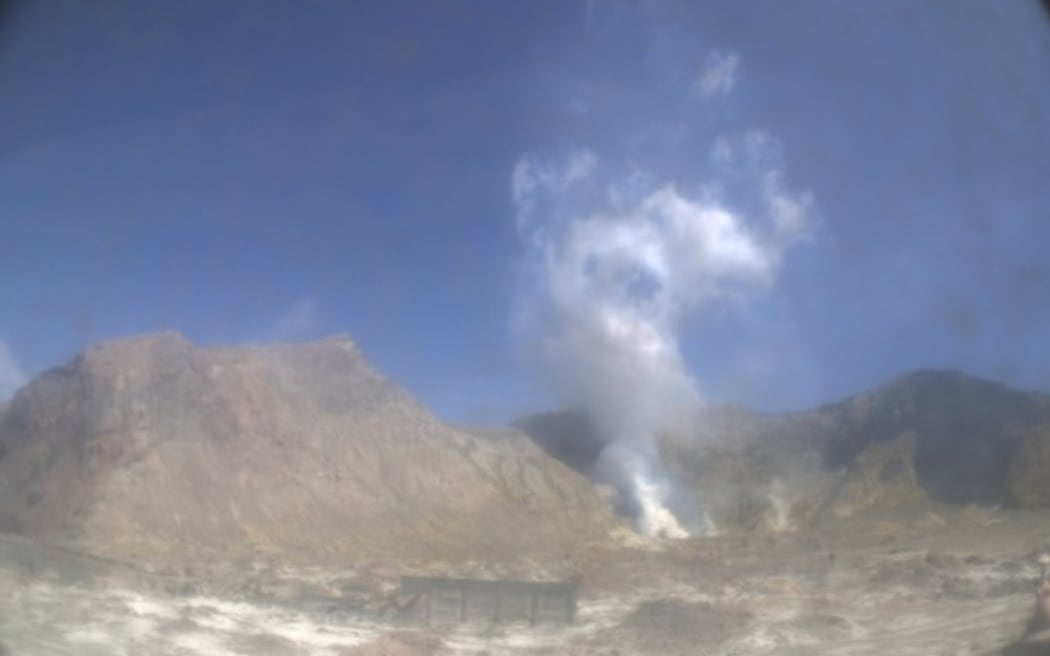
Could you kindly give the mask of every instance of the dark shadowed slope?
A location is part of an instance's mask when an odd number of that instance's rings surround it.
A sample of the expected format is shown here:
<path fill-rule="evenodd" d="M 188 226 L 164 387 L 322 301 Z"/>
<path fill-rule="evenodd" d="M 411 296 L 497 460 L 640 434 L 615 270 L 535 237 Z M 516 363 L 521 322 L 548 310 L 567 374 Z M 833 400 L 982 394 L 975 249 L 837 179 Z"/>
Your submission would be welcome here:
<path fill-rule="evenodd" d="M 778 415 L 756 413 L 735 407 L 712 407 L 699 414 L 691 431 L 657 436 L 665 466 L 676 484 L 674 504 L 679 515 L 694 527 L 713 516 L 719 525 L 746 528 L 833 515 L 846 516 L 871 508 L 939 503 L 955 505 L 978 504 L 1026 508 L 1050 508 L 1050 396 L 1014 390 L 1003 385 L 950 371 L 921 371 L 901 376 L 876 389 L 806 412 Z M 582 416 L 568 412 L 529 416 L 517 423 L 548 451 L 581 472 L 588 472 L 601 451 L 601 444 Z"/>
<path fill-rule="evenodd" d="M 691 482 L 693 490 L 736 490 L 730 515 L 769 518 L 770 503 L 790 508 L 796 520 L 853 515 L 862 511 L 897 507 L 919 512 L 930 504 L 968 505 L 973 504 L 1026 508 L 1050 507 L 1050 478 L 1044 475 L 1050 465 L 1050 403 L 1045 395 L 1014 390 L 1000 384 L 949 371 L 921 371 L 899 377 L 871 391 L 808 412 L 772 416 L 713 409 L 707 417 L 722 433 L 712 435 L 701 425 L 693 436 L 669 436 L 663 444 L 678 477 Z M 731 439 L 736 424 L 740 439 Z"/>
<path fill-rule="evenodd" d="M 996 503 L 1015 505 L 1023 503 L 1011 493 L 1011 469 L 1017 465 L 1026 434 L 1050 417 L 1045 396 L 1017 391 L 1000 384 L 948 371 L 920 371 L 899 378 L 875 390 L 819 410 L 831 418 L 837 430 L 825 437 L 824 452 L 828 466 L 839 467 L 851 463 L 866 449 L 910 433 L 915 435 L 913 461 L 919 484 L 936 500 L 952 503 Z"/>

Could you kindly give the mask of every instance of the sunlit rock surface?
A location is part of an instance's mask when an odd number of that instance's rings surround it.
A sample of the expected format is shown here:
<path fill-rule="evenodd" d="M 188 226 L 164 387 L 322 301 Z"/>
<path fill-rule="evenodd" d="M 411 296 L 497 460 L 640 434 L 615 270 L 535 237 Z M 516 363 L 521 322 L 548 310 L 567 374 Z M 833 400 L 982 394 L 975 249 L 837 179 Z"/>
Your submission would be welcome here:
<path fill-rule="evenodd" d="M 505 654 L 515 655 L 950 654 L 1040 653 L 1024 637 L 1034 613 L 1039 554 L 1050 550 L 1046 465 L 1047 399 L 947 372 L 908 375 L 868 393 L 805 413 L 773 416 L 724 407 L 702 412 L 691 431 L 657 436 L 664 462 L 675 483 L 674 510 L 694 525 L 706 520 L 720 529 L 702 537 L 666 541 L 634 535 L 612 515 L 609 490 L 599 491 L 582 476 L 601 445 L 571 437 L 586 424 L 547 415 L 540 423 L 558 434 L 534 443 L 516 429 L 450 428 L 369 366 L 347 337 L 300 345 L 200 348 L 171 333 L 102 344 L 23 388 L 0 415 L 0 654 L 167 655 L 311 654 L 323 656 Z M 420 624 L 388 604 L 403 574 L 542 580 L 574 576 L 581 586 L 577 620 L 570 626 L 483 622 Z"/>
<path fill-rule="evenodd" d="M 90 348 L 67 365 L 44 373 L 17 393 L 0 420 L 0 529 L 75 546 L 97 554 L 140 562 L 181 563 L 262 556 L 314 562 L 376 556 L 458 561 L 543 554 L 549 559 L 567 558 L 590 541 L 605 539 L 616 520 L 589 483 L 514 431 L 483 437 L 452 429 L 372 368 L 347 336 L 307 344 L 199 348 L 174 332 L 115 341 Z"/>

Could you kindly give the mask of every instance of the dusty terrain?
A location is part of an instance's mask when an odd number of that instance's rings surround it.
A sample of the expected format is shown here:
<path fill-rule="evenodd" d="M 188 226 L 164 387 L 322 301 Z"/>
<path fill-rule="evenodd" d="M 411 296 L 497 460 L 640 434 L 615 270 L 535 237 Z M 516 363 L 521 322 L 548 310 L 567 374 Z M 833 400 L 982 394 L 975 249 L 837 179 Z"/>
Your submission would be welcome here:
<path fill-rule="evenodd" d="M 610 656 L 614 654 L 994 654 L 1021 635 L 1033 607 L 1038 552 L 1050 547 L 1050 514 L 970 508 L 912 518 L 900 517 L 854 525 L 839 523 L 824 530 L 659 542 L 624 537 L 622 545 L 594 552 L 583 570 L 579 617 L 573 626 L 480 623 L 429 627 L 403 621 L 396 613 L 375 614 L 404 567 L 391 563 L 349 563 L 343 568 L 296 568 L 274 563 L 255 563 L 252 568 L 203 568 L 188 572 L 150 572 L 43 548 L 21 538 L 5 537 L 0 558 L 0 639 L 12 654 L 208 654 L 374 654 L 575 654 Z M 474 568 L 477 576 L 507 575 L 491 563 Z"/>
<path fill-rule="evenodd" d="M 951 372 L 919 372 L 834 404 L 792 415 L 764 415 L 737 408 L 708 408 L 685 430 L 657 437 L 674 493 L 670 505 L 699 537 L 674 541 L 638 537 L 615 513 L 616 493 L 586 479 L 602 446 L 579 419 L 561 412 L 535 416 L 512 428 L 453 428 L 373 369 L 346 336 L 303 345 L 200 348 L 168 332 L 104 344 L 33 380 L 0 411 L 0 655 L 76 654 L 401 656 L 472 654 L 623 656 L 634 654 L 995 654 L 1024 633 L 1035 602 L 1038 555 L 1050 549 L 1050 399 Z M 401 575 L 580 581 L 579 613 L 572 625 L 419 622 L 389 608 Z"/>
<path fill-rule="evenodd" d="M 669 502 L 679 519 L 694 531 L 705 531 L 712 523 L 722 531 L 749 531 L 763 527 L 779 529 L 793 522 L 808 524 L 833 517 L 843 518 L 971 505 L 1037 510 L 1050 508 L 1050 398 L 1046 394 L 1022 391 L 953 371 L 919 371 L 901 376 L 867 392 L 800 413 L 768 414 L 730 406 L 702 408 L 686 426 L 656 436 L 656 443 L 675 493 Z M 585 417 L 570 411 L 527 416 L 517 424 L 550 454 L 584 474 L 591 475 L 604 445 Z"/>

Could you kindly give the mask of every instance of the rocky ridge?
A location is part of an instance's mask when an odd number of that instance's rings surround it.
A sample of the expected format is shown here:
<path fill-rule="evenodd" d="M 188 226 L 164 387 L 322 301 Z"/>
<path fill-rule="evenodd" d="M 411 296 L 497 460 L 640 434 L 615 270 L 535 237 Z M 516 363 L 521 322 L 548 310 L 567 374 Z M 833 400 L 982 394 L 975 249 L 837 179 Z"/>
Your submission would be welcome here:
<path fill-rule="evenodd" d="M 88 349 L 70 363 L 42 374 L 18 392 L 0 417 L 0 530 L 75 546 L 91 553 L 139 561 L 186 561 L 270 556 L 314 562 L 378 557 L 457 560 L 515 558 L 541 553 L 552 559 L 567 558 L 590 541 L 604 539 L 617 522 L 586 480 L 540 450 L 516 431 L 487 438 L 453 429 L 370 366 L 350 338 L 342 336 L 308 344 L 200 348 L 174 332 L 111 341 Z"/>
<path fill-rule="evenodd" d="M 671 503 L 679 517 L 696 529 L 712 523 L 725 530 L 786 529 L 826 520 L 902 512 L 918 516 L 944 509 L 978 506 L 1035 510 L 1050 507 L 1050 409 L 1050 397 L 948 371 L 921 371 L 901 376 L 873 390 L 805 412 L 768 415 L 737 407 L 713 406 L 698 413 L 690 429 L 657 435 L 657 445 L 675 491 Z M 552 455 L 582 472 L 588 472 L 604 445 L 584 417 L 571 411 L 528 416 L 517 423 Z"/>

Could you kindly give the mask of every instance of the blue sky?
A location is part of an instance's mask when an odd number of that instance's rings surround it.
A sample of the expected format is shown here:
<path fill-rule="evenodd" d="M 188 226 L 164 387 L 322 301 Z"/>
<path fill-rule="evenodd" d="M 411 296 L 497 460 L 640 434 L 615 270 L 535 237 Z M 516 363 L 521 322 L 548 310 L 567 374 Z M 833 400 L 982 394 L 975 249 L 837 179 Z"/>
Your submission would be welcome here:
<path fill-rule="evenodd" d="M 0 38 L 0 392 L 101 339 L 174 327 L 202 345 L 350 333 L 374 363 L 448 419 L 498 422 L 557 402 L 531 365 L 513 326 L 527 278 L 527 248 L 516 226 L 511 174 L 524 157 L 593 152 L 625 181 L 636 169 L 690 194 L 716 187 L 745 214 L 758 191 L 711 163 L 718 144 L 766 134 L 787 188 L 811 198 L 807 235 L 784 252 L 772 280 L 739 301 L 708 304 L 684 316 L 678 331 L 681 353 L 703 396 L 773 410 L 802 408 L 853 393 L 915 367 L 952 367 L 1026 388 L 1050 390 L 1050 24 L 1035 1 L 885 2 L 480 2 L 87 2 L 44 0 L 13 14 Z"/>

